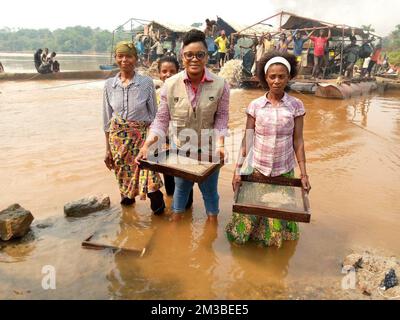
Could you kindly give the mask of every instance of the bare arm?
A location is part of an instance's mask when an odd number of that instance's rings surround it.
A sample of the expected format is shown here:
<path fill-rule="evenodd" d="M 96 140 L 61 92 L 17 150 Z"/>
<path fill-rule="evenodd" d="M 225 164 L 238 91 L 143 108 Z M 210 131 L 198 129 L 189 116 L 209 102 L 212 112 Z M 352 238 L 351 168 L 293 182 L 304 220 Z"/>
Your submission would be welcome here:
<path fill-rule="evenodd" d="M 253 138 L 255 127 L 255 118 L 247 114 L 247 118 L 245 134 L 242 140 L 241 147 L 239 152 L 237 161 L 235 167 L 232 183 L 233 189 L 235 192 L 237 188 L 240 185 L 241 181 L 240 171 L 242 167 L 247 155 L 253 144 Z"/>
<path fill-rule="evenodd" d="M 310 39 L 310 38 L 313 34 L 315 30 L 313 30 L 309 33 L 306 32 L 307 34 L 306 40 Z"/>
<path fill-rule="evenodd" d="M 295 123 L 294 127 L 293 140 L 293 145 L 298 164 L 300 169 L 301 175 L 301 179 L 304 190 L 311 191 L 311 186 L 309 182 L 307 173 L 306 168 L 306 161 L 304 145 L 303 132 L 303 116 L 299 116 L 294 119 Z"/>

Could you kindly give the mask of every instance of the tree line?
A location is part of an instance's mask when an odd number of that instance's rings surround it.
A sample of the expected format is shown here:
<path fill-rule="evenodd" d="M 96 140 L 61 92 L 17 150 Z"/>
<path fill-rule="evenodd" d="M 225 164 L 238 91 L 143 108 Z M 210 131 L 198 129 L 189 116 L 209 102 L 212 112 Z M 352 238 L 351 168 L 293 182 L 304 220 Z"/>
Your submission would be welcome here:
<path fill-rule="evenodd" d="M 8 28 L 0 29 L 0 51 L 7 52 L 35 51 L 40 48 L 48 48 L 52 51 L 70 53 L 79 53 L 90 52 L 103 53 L 111 51 L 112 37 L 112 32 L 98 28 L 93 29 L 89 27 L 78 26 L 64 28 L 51 31 L 48 29 L 26 29 L 12 30 Z M 130 36 L 123 33 L 116 33 L 116 37 L 115 41 L 125 40 L 129 40 Z"/>
<path fill-rule="evenodd" d="M 64 28 L 51 31 L 48 29 L 24 29 L 14 30 L 7 28 L 0 29 L 0 51 L 14 52 L 27 51 L 35 51 L 39 48 L 49 48 L 51 51 L 77 53 L 91 52 L 102 53 L 111 51 L 112 37 L 112 32 L 98 28 L 78 26 Z M 383 39 L 384 50 L 388 52 L 389 58 L 391 63 L 400 64 L 400 25 L 397 25 L 395 29 L 390 35 Z M 122 40 L 129 40 L 130 35 L 121 31 L 115 33 L 115 42 Z M 374 31 L 371 25 L 362 27 L 367 31 Z"/>

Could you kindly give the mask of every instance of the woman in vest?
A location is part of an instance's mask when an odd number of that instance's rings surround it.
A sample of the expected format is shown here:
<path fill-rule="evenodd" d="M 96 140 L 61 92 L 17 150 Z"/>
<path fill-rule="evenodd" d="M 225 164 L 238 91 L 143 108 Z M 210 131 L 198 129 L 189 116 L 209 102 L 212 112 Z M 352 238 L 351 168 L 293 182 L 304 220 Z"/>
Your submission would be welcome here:
<path fill-rule="evenodd" d="M 163 139 L 167 133 L 171 121 L 172 127 L 170 139 L 172 145 L 179 149 L 188 147 L 207 154 L 210 152 L 209 139 L 210 133 L 216 135 L 213 152 L 224 158 L 224 139 L 227 129 L 229 113 L 229 87 L 225 80 L 213 74 L 206 68 L 207 60 L 207 46 L 204 33 L 198 30 L 191 30 L 183 38 L 182 59 L 185 70 L 166 80 L 161 92 L 161 100 L 155 120 L 151 127 L 150 133 L 136 160 L 147 158 L 149 147 L 159 140 Z M 216 222 L 219 211 L 219 197 L 217 188 L 219 169 L 199 185 L 203 198 L 208 220 Z M 171 219 L 176 220 L 182 219 L 193 182 L 175 177 L 175 188 L 172 207 L 173 214 Z"/>
<path fill-rule="evenodd" d="M 264 95 L 250 103 L 246 110 L 247 116 L 246 130 L 233 178 L 232 184 L 235 192 L 241 182 L 241 174 L 252 174 L 256 176 L 275 176 L 294 177 L 295 157 L 299 166 L 303 188 L 309 192 L 311 188 L 306 170 L 306 163 L 303 136 L 303 119 L 305 112 L 303 104 L 300 100 L 285 93 L 289 80 L 296 76 L 297 72 L 296 56 L 286 53 L 273 52 L 264 56 L 260 62 L 260 68 L 257 73 L 262 85 L 267 91 Z M 226 228 L 226 233 L 229 240 L 242 245 L 250 239 L 267 246 L 275 245 L 279 248 L 282 244 L 282 240 L 296 240 L 299 235 L 298 223 L 294 222 L 268 218 L 259 216 L 247 215 L 234 212 L 230 222 Z M 246 159 L 247 165 L 242 166 Z M 253 137 L 247 137 L 250 133 Z M 251 145 L 245 145 L 249 141 Z"/>
<path fill-rule="evenodd" d="M 156 214 L 163 213 L 165 206 L 161 191 L 162 183 L 160 176 L 153 172 L 139 169 L 134 160 L 146 138 L 148 128 L 155 116 L 157 108 L 154 85 L 151 78 L 137 74 L 134 69 L 138 58 L 136 49 L 133 43 L 127 42 L 119 42 L 115 50 L 115 60 L 121 70 L 116 76 L 107 80 L 104 87 L 103 110 L 103 119 L 106 142 L 106 153 L 104 162 L 109 170 L 114 169 L 119 186 L 122 205 L 132 205 L 135 201 L 135 196 L 139 195 L 141 199 L 146 199 L 146 194 L 150 198 L 152 211 Z"/>

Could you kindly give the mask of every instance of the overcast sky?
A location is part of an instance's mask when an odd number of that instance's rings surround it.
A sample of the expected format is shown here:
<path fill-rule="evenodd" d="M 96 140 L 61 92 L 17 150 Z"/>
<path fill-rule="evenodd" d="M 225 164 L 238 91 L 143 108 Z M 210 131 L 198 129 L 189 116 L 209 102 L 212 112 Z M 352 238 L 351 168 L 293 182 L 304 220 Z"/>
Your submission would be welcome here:
<path fill-rule="evenodd" d="M 339 24 L 343 23 L 352 26 L 358 26 L 372 24 L 378 34 L 384 36 L 390 33 L 400 21 L 400 0 L 271 0 L 194 0 L 119 0 L 115 1 L 91 0 L 40 1 L 24 0 L 12 0 L 10 1 L 2 1 L 0 27 L 23 28 L 48 28 L 52 30 L 69 26 L 80 25 L 112 30 L 126 21 L 130 18 L 165 21 L 177 24 L 190 24 L 194 22 L 203 22 L 207 17 L 215 19 L 217 15 L 228 21 L 236 22 L 242 25 L 253 24 L 282 10 L 325 21 Z"/>

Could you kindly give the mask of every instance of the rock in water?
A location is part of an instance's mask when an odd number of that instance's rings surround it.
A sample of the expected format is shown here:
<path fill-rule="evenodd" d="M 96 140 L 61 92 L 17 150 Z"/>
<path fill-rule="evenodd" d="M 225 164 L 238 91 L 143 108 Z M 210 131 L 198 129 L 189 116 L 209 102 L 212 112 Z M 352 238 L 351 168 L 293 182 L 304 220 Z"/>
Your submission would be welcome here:
<path fill-rule="evenodd" d="M 386 290 L 398 285 L 398 279 L 397 277 L 394 269 L 390 269 L 387 273 L 386 271 L 385 277 L 382 281 L 380 287 L 382 288 L 380 289 Z"/>
<path fill-rule="evenodd" d="M 7 241 L 14 238 L 24 237 L 29 230 L 31 224 L 34 218 L 30 211 L 23 208 L 18 204 L 13 204 L 6 209 L 0 212 L 0 240 Z"/>
<path fill-rule="evenodd" d="M 110 208 L 110 198 L 104 194 L 99 196 L 92 196 L 75 201 L 68 203 L 64 207 L 64 212 L 66 216 L 73 217 L 81 217 L 91 213 Z"/>

